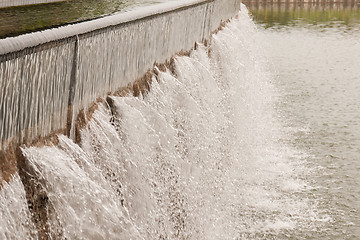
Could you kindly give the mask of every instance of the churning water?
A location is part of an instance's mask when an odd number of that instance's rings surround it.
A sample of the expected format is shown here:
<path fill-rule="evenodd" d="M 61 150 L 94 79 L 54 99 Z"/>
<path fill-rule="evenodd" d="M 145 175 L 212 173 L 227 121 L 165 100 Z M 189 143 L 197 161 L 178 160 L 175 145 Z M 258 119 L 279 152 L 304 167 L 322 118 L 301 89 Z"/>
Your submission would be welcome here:
<path fill-rule="evenodd" d="M 261 49 L 263 35 L 257 29 L 243 6 L 238 19 L 234 19 L 221 31 L 212 37 L 210 48 L 200 45 L 189 56 L 177 57 L 175 61 L 175 75 L 168 71 L 159 73 L 154 77 L 150 92 L 145 97 L 112 97 L 113 107 L 101 103 L 86 128 L 82 130 L 82 140 L 80 146 L 65 136 L 60 136 L 56 146 L 24 148 L 23 152 L 35 171 L 36 176 L 48 199 L 48 234 L 58 239 L 308 239 L 322 231 L 334 220 L 331 209 L 324 209 L 322 200 L 316 192 L 320 191 L 316 178 L 311 177 L 318 169 L 309 163 L 313 152 L 293 145 L 294 131 L 305 134 L 311 125 L 289 127 L 279 104 L 286 96 L 283 88 L 277 88 L 278 82 L 267 70 L 267 63 Z M 15 178 L 0 191 L 0 236 L 4 239 L 15 239 L 36 238 L 36 231 L 26 206 L 25 192 L 19 178 Z"/>

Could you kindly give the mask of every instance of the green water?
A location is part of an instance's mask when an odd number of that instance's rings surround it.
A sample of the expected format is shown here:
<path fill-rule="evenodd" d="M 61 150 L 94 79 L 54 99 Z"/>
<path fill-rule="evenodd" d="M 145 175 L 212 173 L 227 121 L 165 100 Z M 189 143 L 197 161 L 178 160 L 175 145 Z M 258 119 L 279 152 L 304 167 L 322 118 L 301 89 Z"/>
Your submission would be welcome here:
<path fill-rule="evenodd" d="M 138 6 L 163 2 L 162 0 L 70 0 L 68 1 L 54 3 L 6 8 L 0 9 L 0 39 L 3 38 L 15 36 L 22 34 L 45 29 L 53 27 L 65 25 L 69 23 L 79 22 L 111 14 L 115 12 L 128 10 Z"/>
<path fill-rule="evenodd" d="M 250 3 L 246 3 L 246 4 L 254 18 L 255 22 L 262 25 L 266 28 L 280 28 L 284 26 L 296 27 L 301 28 L 305 26 L 308 27 L 318 26 L 326 28 L 341 25 L 348 28 L 358 27 L 360 23 L 360 4 L 311 4 L 313 3 L 305 4 L 272 4 Z"/>

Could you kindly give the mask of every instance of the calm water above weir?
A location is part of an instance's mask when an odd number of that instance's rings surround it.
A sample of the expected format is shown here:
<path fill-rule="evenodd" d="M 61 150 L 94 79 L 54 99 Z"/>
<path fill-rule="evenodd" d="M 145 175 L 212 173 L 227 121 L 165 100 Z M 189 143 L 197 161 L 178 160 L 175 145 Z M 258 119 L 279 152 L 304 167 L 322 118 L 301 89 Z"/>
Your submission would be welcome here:
<path fill-rule="evenodd" d="M 317 211 L 324 216 L 324 226 L 316 233 L 299 232 L 295 239 L 307 236 L 307 239 L 360 239 L 360 83 L 360 9 L 356 6 L 332 5 L 275 5 L 247 4 L 257 24 L 265 43 L 270 62 L 273 64 L 271 72 L 275 72 L 274 83 L 281 93 L 278 108 L 280 114 L 293 136 L 289 143 L 307 155 L 306 160 L 311 172 L 308 176 L 308 180 L 314 188 L 309 195 L 309 199 L 315 198 L 319 200 Z"/>
<path fill-rule="evenodd" d="M 45 29 L 70 23 L 79 22 L 107 15 L 120 11 L 126 11 L 140 6 L 144 6 L 174 0 L 68 0 L 68 1 L 45 4 L 4 8 L 0 8 L 0 39 L 8 37 Z"/>

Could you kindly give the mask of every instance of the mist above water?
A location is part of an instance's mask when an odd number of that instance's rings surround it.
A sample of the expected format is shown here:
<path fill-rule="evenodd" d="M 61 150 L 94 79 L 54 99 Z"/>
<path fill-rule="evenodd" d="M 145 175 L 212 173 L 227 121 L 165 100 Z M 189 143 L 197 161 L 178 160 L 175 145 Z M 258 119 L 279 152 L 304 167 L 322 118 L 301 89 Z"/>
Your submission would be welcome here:
<path fill-rule="evenodd" d="M 331 218 L 317 210 L 317 202 L 309 193 L 312 188 L 305 179 L 309 171 L 303 161 L 307 154 L 297 150 L 287 143 L 289 135 L 278 118 L 275 106 L 280 94 L 273 86 L 271 77 L 266 70 L 266 61 L 259 46 L 259 35 L 244 6 L 237 19 L 233 19 L 222 31 L 212 37 L 209 48 L 200 44 L 189 56 L 175 57 L 175 75 L 168 70 L 154 75 L 150 92 L 140 98 L 111 96 L 112 104 L 100 103 L 88 124 L 82 131 L 80 146 L 65 136 L 58 136 L 59 143 L 53 146 L 23 148 L 23 153 L 33 168 L 37 179 L 48 198 L 47 234 L 60 239 L 267 239 L 307 238 Z M 30 215 L 27 209 L 23 186 L 15 177 L 12 182 L 0 191 L 0 217 L 7 222 L 25 222 L 18 232 L 19 239 L 34 237 L 38 229 L 29 223 Z M 17 204 L 25 211 L 9 214 L 5 211 L 13 206 L 6 194 L 7 189 L 20 192 Z M 11 234 L 14 230 L 11 223 L 0 228 L 0 234 L 6 239 L 14 239 Z"/>

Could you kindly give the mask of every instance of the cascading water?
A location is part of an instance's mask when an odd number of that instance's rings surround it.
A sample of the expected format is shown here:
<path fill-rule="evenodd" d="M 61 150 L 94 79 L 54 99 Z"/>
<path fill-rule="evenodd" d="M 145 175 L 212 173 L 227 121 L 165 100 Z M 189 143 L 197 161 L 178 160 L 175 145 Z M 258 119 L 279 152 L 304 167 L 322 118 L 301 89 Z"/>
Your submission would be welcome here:
<path fill-rule="evenodd" d="M 310 188 L 304 178 L 308 171 L 302 163 L 302 154 L 286 144 L 286 134 L 275 114 L 276 92 L 265 69 L 266 62 L 258 48 L 257 32 L 244 6 L 237 19 L 233 19 L 224 29 L 213 36 L 209 48 L 199 44 L 190 56 L 175 57 L 175 73 L 156 71 L 149 93 L 138 98 L 111 96 L 111 106 L 105 103 L 100 104 L 86 127 L 82 130 L 80 146 L 65 136 L 58 136 L 58 143 L 53 146 L 23 148 L 23 152 L 48 198 L 48 236 L 60 239 L 270 239 L 288 238 L 303 231 L 316 231 L 324 219 L 316 210 L 316 201 L 307 195 Z M 36 231 L 30 220 L 30 215 L 26 207 L 25 192 L 17 176 L 9 185 L 5 185 L 0 193 L 0 206 L 1 220 L 0 236 L 6 239 L 36 238 Z M 9 199 L 9 191 L 20 193 L 11 195 L 17 199 Z M 9 214 L 6 209 L 19 209 Z"/>

